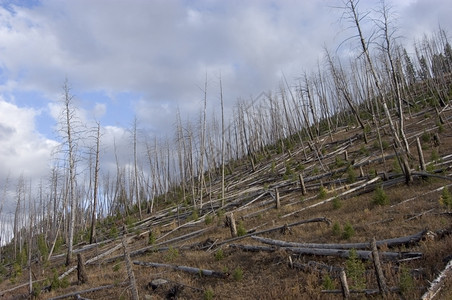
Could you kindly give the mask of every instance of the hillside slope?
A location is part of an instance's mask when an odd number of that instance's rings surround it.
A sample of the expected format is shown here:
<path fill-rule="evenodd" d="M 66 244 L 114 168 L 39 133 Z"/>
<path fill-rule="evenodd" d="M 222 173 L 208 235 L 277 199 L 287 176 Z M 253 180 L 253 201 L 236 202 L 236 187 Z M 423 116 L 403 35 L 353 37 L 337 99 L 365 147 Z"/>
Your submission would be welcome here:
<path fill-rule="evenodd" d="M 405 131 L 410 144 L 413 182 L 406 186 L 386 126 L 381 127 L 383 153 L 380 148 L 375 127 L 367 132 L 368 144 L 364 143 L 361 129 L 352 126 L 340 127 L 331 135 L 320 136 L 315 143 L 302 145 L 285 144 L 285 152 L 276 147 L 269 147 L 256 157 L 254 167 L 246 160 L 229 163 L 226 184 L 225 206 L 221 207 L 221 175 L 209 181 L 202 211 L 195 210 L 187 203 L 164 203 L 152 214 L 139 221 L 109 218 L 100 222 L 99 230 L 117 232 L 116 237 L 92 245 L 78 244 L 75 250 L 82 255 L 86 265 L 87 283 L 77 284 L 77 269 L 64 266 L 64 246 L 47 263 L 37 259 L 32 268 L 33 284 L 37 299 L 63 299 L 56 297 L 66 295 L 70 298 L 77 294 L 88 299 L 128 299 L 132 297 L 123 246 L 126 243 L 140 299 L 342 299 L 339 271 L 345 268 L 350 289 L 360 293 L 352 293 L 352 297 L 381 297 L 370 295 L 379 290 L 372 260 L 347 258 L 351 251 L 341 249 L 338 256 L 327 255 L 316 245 L 314 254 L 299 245 L 288 248 L 263 244 L 252 236 L 298 243 L 334 244 L 363 243 L 367 246 L 374 237 L 377 241 L 408 236 L 415 236 L 401 244 L 392 246 L 386 241 L 379 246 L 384 277 L 390 290 L 389 299 L 414 299 L 420 297 L 452 258 L 452 197 L 445 190 L 452 185 L 452 141 L 451 126 L 452 110 L 447 106 L 441 113 L 444 124 L 438 124 L 435 110 L 427 107 L 407 118 Z M 16 270 L 11 265 L 0 286 L 0 293 L 4 299 L 27 297 L 29 270 Z M 416 136 L 421 141 L 428 172 L 419 172 Z M 235 218 L 239 237 L 232 240 L 226 218 L 231 212 Z M 450 274 L 437 299 L 452 298 L 452 282 Z M 303 176 L 306 192 L 303 196 L 299 174 Z M 106 287 L 97 291 L 85 292 L 99 287 Z M 146 266 L 146 262 L 163 265 Z M 366 252 L 356 252 L 367 257 Z M 200 268 L 194 270 L 183 267 Z"/>

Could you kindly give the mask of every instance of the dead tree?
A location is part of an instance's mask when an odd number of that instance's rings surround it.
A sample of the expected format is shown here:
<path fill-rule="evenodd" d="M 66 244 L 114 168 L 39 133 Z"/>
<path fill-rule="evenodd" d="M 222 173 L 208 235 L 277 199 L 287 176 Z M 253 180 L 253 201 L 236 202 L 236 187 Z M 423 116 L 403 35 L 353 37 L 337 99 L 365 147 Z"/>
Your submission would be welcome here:
<path fill-rule="evenodd" d="M 80 253 L 78 253 L 77 256 L 77 281 L 79 285 L 83 284 L 88 282 L 88 276 L 85 269 L 85 263 L 83 255 Z"/>
<path fill-rule="evenodd" d="M 378 93 L 378 95 L 382 102 L 385 114 L 388 120 L 389 125 L 394 141 L 396 148 L 402 149 L 401 154 L 402 166 L 401 166 L 405 175 L 406 184 L 412 181 L 411 171 L 408 160 L 407 154 L 400 140 L 399 135 L 393 123 L 391 115 L 387 106 L 386 95 L 383 90 L 379 76 L 378 76 L 370 55 L 367 42 L 362 31 L 360 23 L 362 19 L 360 16 L 357 8 L 358 0 L 349 0 L 344 4 L 346 5 L 345 9 L 349 12 L 349 18 L 354 24 L 358 32 L 359 41 L 368 66 L 368 68 L 372 76 L 374 84 Z"/>
<path fill-rule="evenodd" d="M 97 123 L 96 144 L 96 149 L 95 153 L 96 157 L 95 159 L 94 176 L 94 182 L 93 201 L 92 214 L 91 219 L 90 240 L 90 244 L 91 244 L 95 241 L 96 227 L 96 220 L 98 193 L 98 185 L 99 169 L 99 165 L 100 143 L 100 123 Z"/>
<path fill-rule="evenodd" d="M 393 82 L 394 89 L 396 98 L 399 117 L 399 131 L 403 144 L 404 151 L 409 155 L 410 153 L 409 145 L 404 131 L 404 121 L 403 104 L 400 87 L 400 82 L 398 74 L 395 60 L 393 56 L 393 51 L 395 50 L 393 44 L 393 37 L 395 30 L 391 31 L 390 27 L 389 12 L 390 14 L 389 7 L 382 0 L 382 5 L 381 14 L 382 20 L 378 22 L 381 33 L 383 40 L 382 48 L 388 59 L 389 64 L 390 68 L 390 75 Z"/>
<path fill-rule="evenodd" d="M 62 112 L 61 110 L 60 131 L 64 141 L 63 145 L 66 147 L 65 151 L 67 155 L 69 176 L 68 181 L 68 194 L 70 210 L 69 214 L 70 216 L 68 230 L 68 238 L 67 243 L 68 247 L 66 261 L 66 265 L 70 264 L 72 260 L 74 235 L 75 231 L 75 223 L 77 210 L 76 193 L 76 157 L 78 149 L 78 136 L 80 133 L 78 130 L 78 122 L 76 114 L 76 108 L 74 102 L 74 98 L 71 93 L 69 84 L 67 78 L 63 85 Z"/>

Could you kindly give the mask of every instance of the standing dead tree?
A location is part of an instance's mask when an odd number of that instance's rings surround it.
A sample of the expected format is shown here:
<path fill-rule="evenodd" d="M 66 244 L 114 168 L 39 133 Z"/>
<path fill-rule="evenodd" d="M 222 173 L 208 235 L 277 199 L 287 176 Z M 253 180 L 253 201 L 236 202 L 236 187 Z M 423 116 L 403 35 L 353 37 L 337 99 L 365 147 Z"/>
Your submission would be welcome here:
<path fill-rule="evenodd" d="M 380 77 L 378 76 L 369 52 L 368 43 L 365 38 L 361 26 L 362 18 L 359 13 L 357 6 L 359 2 L 358 0 L 349 0 L 344 3 L 346 12 L 348 12 L 348 19 L 353 23 L 356 28 L 360 42 L 361 48 L 367 63 L 367 66 L 372 76 L 374 84 L 378 94 L 379 98 L 382 102 L 385 114 L 388 120 L 389 125 L 394 141 L 396 148 L 401 150 L 400 153 L 402 165 L 402 169 L 405 176 L 406 184 L 412 181 L 411 171 L 408 160 L 407 154 L 403 147 L 398 133 L 394 125 L 391 115 L 387 106 L 386 94 L 381 83 Z"/>
<path fill-rule="evenodd" d="M 97 123 L 96 140 L 95 162 L 94 173 L 94 182 L 93 199 L 93 203 L 91 221 L 90 238 L 90 242 L 91 244 L 95 241 L 96 227 L 97 201 L 98 203 L 98 185 L 99 169 L 99 165 L 100 143 L 100 123 Z"/>
<path fill-rule="evenodd" d="M 74 101 L 74 97 L 71 93 L 71 90 L 67 78 L 63 85 L 62 109 L 59 123 L 61 136 L 63 140 L 62 146 L 64 147 L 64 152 L 67 156 L 68 166 L 68 196 L 70 211 L 69 210 L 68 238 L 67 243 L 68 247 L 66 261 L 66 265 L 70 264 L 72 260 L 74 235 L 75 231 L 75 223 L 77 210 L 76 187 L 77 189 L 76 176 L 76 168 L 77 156 L 79 145 L 79 137 L 81 133 L 81 126 L 76 114 L 76 107 Z"/>

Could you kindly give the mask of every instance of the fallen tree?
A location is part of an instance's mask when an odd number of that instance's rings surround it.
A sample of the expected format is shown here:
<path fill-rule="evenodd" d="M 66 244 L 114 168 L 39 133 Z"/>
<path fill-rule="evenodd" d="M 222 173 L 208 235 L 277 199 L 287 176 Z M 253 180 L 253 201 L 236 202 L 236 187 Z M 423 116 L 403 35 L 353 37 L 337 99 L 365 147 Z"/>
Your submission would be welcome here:
<path fill-rule="evenodd" d="M 167 268 L 178 271 L 183 271 L 191 274 L 195 274 L 205 276 L 210 276 L 220 278 L 225 278 L 230 274 L 226 273 L 217 271 L 210 270 L 191 267 L 185 266 L 172 265 L 168 264 L 157 263 L 138 261 L 133 261 L 133 264 L 142 266 L 151 267 L 156 267 L 154 268 L 160 267 Z"/>
<path fill-rule="evenodd" d="M 303 224 L 311 223 L 316 222 L 325 222 L 329 226 L 332 222 L 328 218 L 324 217 L 321 217 L 317 218 L 309 219 L 307 220 L 303 220 L 289 224 L 287 224 L 273 228 L 268 229 L 257 232 L 254 232 L 250 233 L 240 236 L 229 239 L 216 244 L 216 246 L 220 246 L 234 241 L 252 236 L 271 232 L 281 230 L 285 230 L 291 227 Z M 204 247 L 200 249 L 205 249 L 209 247 Z"/>
<path fill-rule="evenodd" d="M 429 300 L 434 299 L 434 298 L 438 293 L 441 289 L 444 282 L 444 281 L 447 277 L 452 275 L 452 260 L 449 260 L 449 261 L 445 268 L 434 281 L 432 281 L 430 286 L 427 291 L 422 297 L 421 299 L 424 300 Z"/>
<path fill-rule="evenodd" d="M 311 248 L 289 247 L 280 248 L 274 247 L 248 245 L 232 244 L 228 247 L 239 249 L 244 251 L 261 252 L 259 251 L 272 252 L 281 249 L 291 253 L 302 255 L 330 256 L 340 257 L 344 258 L 348 258 L 350 254 L 350 250 L 338 249 L 327 249 Z M 387 260 L 396 261 L 400 259 L 414 259 L 421 258 L 423 254 L 419 252 L 379 252 L 381 258 Z M 372 260 L 372 251 L 364 250 L 356 250 L 356 254 L 359 259 L 368 260 Z"/>
<path fill-rule="evenodd" d="M 308 248 L 331 249 L 370 249 L 370 243 L 356 243 L 334 244 L 308 243 L 304 243 L 288 242 L 284 241 L 265 238 L 257 236 L 250 236 L 254 239 L 265 244 L 275 245 L 281 247 L 295 247 Z M 424 230 L 409 236 L 387 239 L 377 241 L 377 246 L 385 245 L 388 247 L 394 247 L 403 245 L 407 245 L 419 242 L 423 238 L 427 235 L 427 230 Z"/>

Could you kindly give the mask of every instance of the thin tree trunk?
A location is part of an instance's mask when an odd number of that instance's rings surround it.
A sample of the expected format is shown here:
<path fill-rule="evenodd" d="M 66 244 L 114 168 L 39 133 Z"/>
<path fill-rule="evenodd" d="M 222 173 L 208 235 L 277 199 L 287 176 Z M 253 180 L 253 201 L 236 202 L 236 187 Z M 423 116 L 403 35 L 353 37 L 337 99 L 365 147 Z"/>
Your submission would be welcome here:
<path fill-rule="evenodd" d="M 97 123 L 96 149 L 96 157 L 94 175 L 94 181 L 93 202 L 93 207 L 91 221 L 90 240 L 90 244 L 94 243 L 95 242 L 96 234 L 96 216 L 98 197 L 98 186 L 99 166 L 100 144 L 100 123 Z"/>

